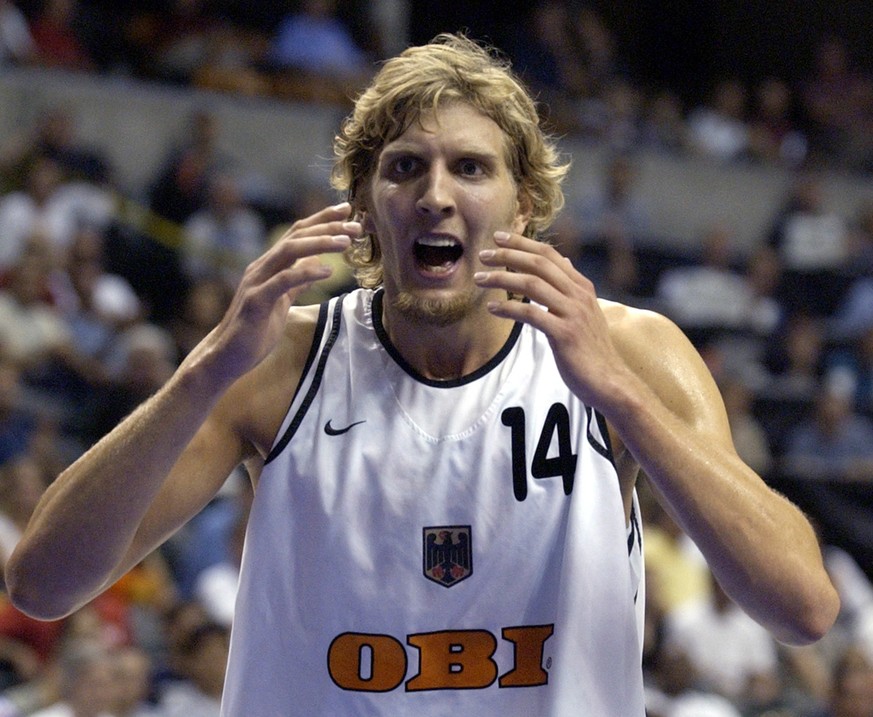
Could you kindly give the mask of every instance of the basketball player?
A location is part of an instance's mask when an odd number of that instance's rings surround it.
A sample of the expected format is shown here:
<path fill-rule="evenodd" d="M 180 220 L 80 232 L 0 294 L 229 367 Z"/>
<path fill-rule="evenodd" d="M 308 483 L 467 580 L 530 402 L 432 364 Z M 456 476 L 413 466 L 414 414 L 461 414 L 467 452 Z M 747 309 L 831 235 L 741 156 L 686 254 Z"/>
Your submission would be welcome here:
<path fill-rule="evenodd" d="M 808 644 L 829 630 L 839 606 L 806 518 L 741 461 L 734 449 L 720 396 L 701 359 L 678 329 L 661 316 L 598 300 L 589 281 L 552 247 L 536 239 L 563 204 L 560 183 L 566 171 L 551 140 L 540 130 L 533 101 L 501 61 L 464 38 L 446 36 L 387 61 L 338 134 L 335 183 L 351 200 L 296 222 L 283 239 L 248 268 L 227 314 L 160 391 L 60 476 L 48 491 L 10 563 L 7 577 L 13 599 L 25 612 L 44 618 L 63 616 L 92 598 L 157 546 L 209 501 L 235 466 L 245 462 L 256 488 L 243 558 L 223 707 L 226 716 L 457 715 L 643 717 L 640 634 L 643 591 L 635 479 L 643 469 L 666 507 L 702 550 L 718 580 L 740 605 L 785 643 Z M 319 307 L 292 307 L 296 295 L 327 274 L 316 255 L 347 250 L 363 288 Z"/>

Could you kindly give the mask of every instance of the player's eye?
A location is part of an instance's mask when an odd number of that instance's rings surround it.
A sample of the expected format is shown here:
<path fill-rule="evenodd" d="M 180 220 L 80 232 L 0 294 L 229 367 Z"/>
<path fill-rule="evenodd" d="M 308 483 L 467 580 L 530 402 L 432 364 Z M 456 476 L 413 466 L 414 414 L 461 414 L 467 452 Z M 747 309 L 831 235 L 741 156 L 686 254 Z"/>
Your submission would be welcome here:
<path fill-rule="evenodd" d="M 484 173 L 484 169 L 480 162 L 472 159 L 465 159 L 459 163 L 458 168 L 460 173 L 465 176 L 477 176 Z"/>
<path fill-rule="evenodd" d="M 392 170 L 395 174 L 404 176 L 414 173 L 420 165 L 419 159 L 411 156 L 400 156 L 391 163 Z"/>

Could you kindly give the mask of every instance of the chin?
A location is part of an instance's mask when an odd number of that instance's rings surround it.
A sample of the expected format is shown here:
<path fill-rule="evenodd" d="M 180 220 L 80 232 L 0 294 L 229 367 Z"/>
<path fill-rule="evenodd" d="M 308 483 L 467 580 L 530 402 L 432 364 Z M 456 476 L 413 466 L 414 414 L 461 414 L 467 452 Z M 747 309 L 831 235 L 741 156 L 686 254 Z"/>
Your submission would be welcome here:
<path fill-rule="evenodd" d="M 391 303 L 394 309 L 400 314 L 409 319 L 434 326 L 446 326 L 459 321 L 472 314 L 477 305 L 480 298 L 475 290 L 470 290 L 462 293 L 457 293 L 447 296 L 423 296 L 407 291 L 400 291 Z"/>

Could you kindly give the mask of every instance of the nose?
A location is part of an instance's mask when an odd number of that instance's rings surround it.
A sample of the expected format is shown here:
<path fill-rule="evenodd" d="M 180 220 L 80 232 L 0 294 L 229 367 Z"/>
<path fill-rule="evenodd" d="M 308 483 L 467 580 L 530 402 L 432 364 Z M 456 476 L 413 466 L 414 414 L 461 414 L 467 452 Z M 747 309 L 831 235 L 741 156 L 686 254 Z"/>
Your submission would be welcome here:
<path fill-rule="evenodd" d="M 443 216 L 451 213 L 454 209 L 454 199 L 452 189 L 452 179 L 450 171 L 443 165 L 433 163 L 421 177 L 421 192 L 416 202 L 416 210 L 421 214 L 427 216 Z"/>

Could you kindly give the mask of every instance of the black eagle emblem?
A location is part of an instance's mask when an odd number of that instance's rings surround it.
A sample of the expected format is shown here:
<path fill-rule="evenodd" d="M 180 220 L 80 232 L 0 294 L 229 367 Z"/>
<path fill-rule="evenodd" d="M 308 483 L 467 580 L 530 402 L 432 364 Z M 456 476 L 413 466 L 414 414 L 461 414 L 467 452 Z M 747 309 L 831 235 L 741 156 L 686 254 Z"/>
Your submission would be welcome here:
<path fill-rule="evenodd" d="M 473 571 L 471 526 L 437 526 L 423 528 L 423 570 L 425 577 L 445 587 L 451 587 L 470 576 Z"/>

